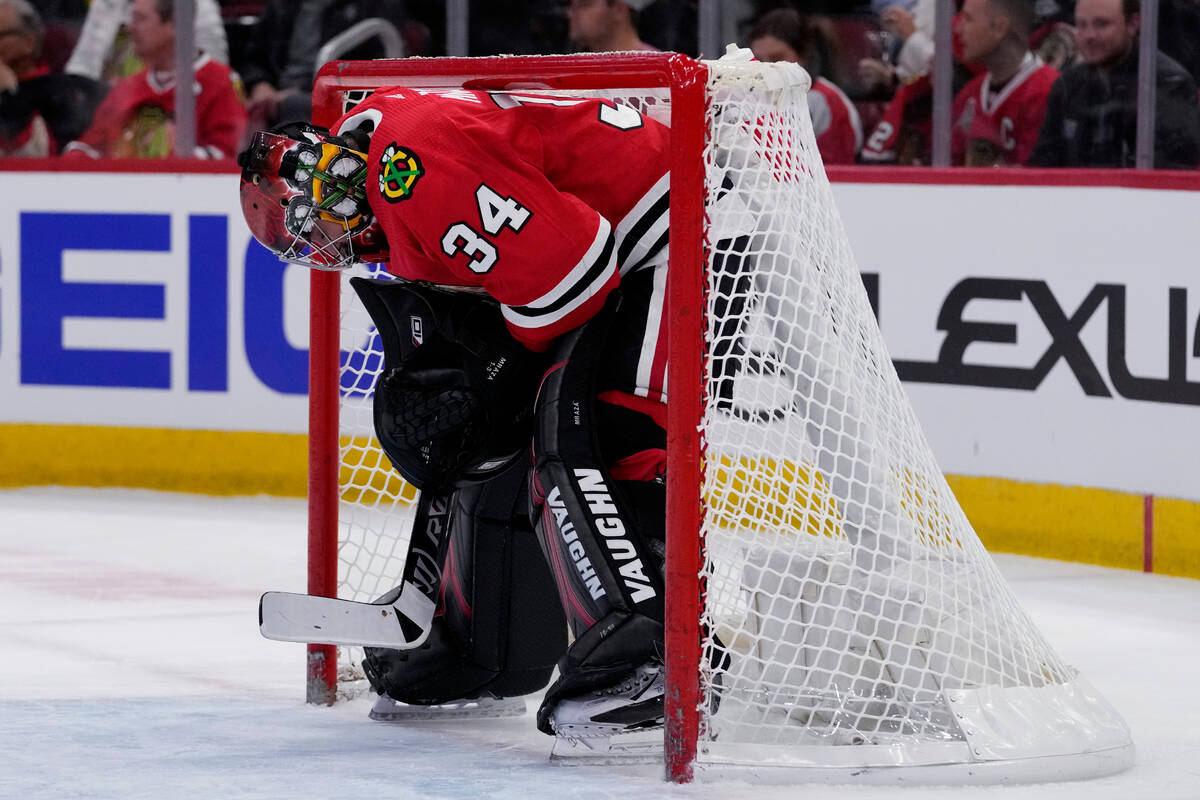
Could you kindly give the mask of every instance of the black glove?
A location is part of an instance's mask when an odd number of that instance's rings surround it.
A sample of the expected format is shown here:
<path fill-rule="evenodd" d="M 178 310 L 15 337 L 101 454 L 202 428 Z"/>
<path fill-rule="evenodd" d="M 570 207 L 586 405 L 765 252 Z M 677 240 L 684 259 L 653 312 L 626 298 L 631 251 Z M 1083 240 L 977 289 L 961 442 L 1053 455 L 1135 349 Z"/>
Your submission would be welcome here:
<path fill-rule="evenodd" d="M 468 385 L 468 378 L 462 370 L 453 368 L 416 370 L 393 368 L 379 378 L 375 393 L 375 417 L 377 434 L 394 466 L 412 483 L 420 489 L 442 489 L 452 483 L 468 457 L 475 453 L 486 432 L 479 430 L 481 419 L 479 394 Z"/>
<path fill-rule="evenodd" d="M 399 369 L 392 369 L 380 378 L 376 389 L 384 406 L 383 421 L 391 437 L 411 447 L 420 447 L 434 440 L 466 431 L 478 411 L 480 403 L 477 393 L 468 386 L 461 370 L 451 369 L 429 370 L 417 373 Z"/>

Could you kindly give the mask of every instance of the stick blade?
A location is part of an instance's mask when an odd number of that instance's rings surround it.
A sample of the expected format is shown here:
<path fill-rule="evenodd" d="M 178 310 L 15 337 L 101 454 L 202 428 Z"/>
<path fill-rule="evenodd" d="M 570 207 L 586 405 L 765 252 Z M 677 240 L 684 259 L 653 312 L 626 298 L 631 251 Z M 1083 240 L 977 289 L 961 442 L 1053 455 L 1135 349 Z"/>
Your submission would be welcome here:
<path fill-rule="evenodd" d="M 274 640 L 339 645 L 384 647 L 396 649 L 408 649 L 420 645 L 427 636 L 432 619 L 433 607 L 401 610 L 406 604 L 401 602 L 376 604 L 286 592 L 267 592 L 261 597 L 259 612 L 260 633 L 266 638 Z"/>

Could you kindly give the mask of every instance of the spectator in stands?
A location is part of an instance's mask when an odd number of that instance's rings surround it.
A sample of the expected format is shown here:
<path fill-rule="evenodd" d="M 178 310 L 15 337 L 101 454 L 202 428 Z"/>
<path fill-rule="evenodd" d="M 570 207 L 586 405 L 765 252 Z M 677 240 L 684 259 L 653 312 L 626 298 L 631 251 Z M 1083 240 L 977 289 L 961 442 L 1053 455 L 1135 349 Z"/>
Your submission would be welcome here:
<path fill-rule="evenodd" d="M 1103 167 L 1130 167 L 1135 165 L 1139 8 L 1139 0 L 1078 0 L 1075 19 L 1082 62 L 1066 70 L 1050 92 L 1045 120 L 1030 163 L 1036 166 Z M 1157 55 L 1157 82 L 1154 150 L 1155 168 L 1195 168 L 1200 162 L 1200 112 L 1195 81 L 1179 63 L 1159 51 Z"/>
<path fill-rule="evenodd" d="M 859 77 L 865 85 L 890 94 L 899 86 L 928 73 L 932 64 L 934 48 L 933 40 L 936 0 L 918 0 L 910 6 L 891 0 L 887 0 L 886 5 L 878 11 L 880 24 L 884 31 L 900 43 L 895 53 L 890 51 L 883 53 L 881 58 L 862 59 L 858 65 Z"/>
<path fill-rule="evenodd" d="M 1029 40 L 1034 20 L 1034 0 L 965 0 L 959 20 L 957 33 L 961 41 L 965 62 L 980 62 L 987 70 L 973 79 L 956 95 L 954 102 L 951 145 L 952 162 L 957 165 L 982 166 L 1022 165 L 1027 162 L 1038 138 L 1050 90 L 1059 74 L 1030 51 Z"/>
<path fill-rule="evenodd" d="M 43 33 L 42 58 L 52 73 L 62 73 L 79 37 L 79 32 L 89 7 L 87 0 L 31 0 L 32 5 L 36 8 L 43 22 Z"/>
<path fill-rule="evenodd" d="M 567 5 L 568 37 L 572 44 L 587 52 L 652 51 L 658 49 L 641 40 L 637 26 L 637 14 L 651 4 L 654 0 L 569 0 Z"/>
<path fill-rule="evenodd" d="M 80 134 L 88 125 L 92 112 L 103 94 L 103 87 L 89 79 L 51 73 L 43 58 L 43 22 L 36 9 L 26 0 L 0 0 L 0 157 L 44 157 L 57 154 L 63 145 Z"/>
<path fill-rule="evenodd" d="M 901 85 L 887 106 L 882 117 L 866 140 L 860 154 L 860 161 L 871 164 L 894 164 L 908 166 L 929 166 L 932 161 L 932 81 L 930 75 L 926 74 Z M 955 95 L 975 76 L 983 74 L 986 70 L 984 66 L 975 62 L 966 63 L 963 59 L 958 14 L 954 17 L 952 27 L 952 47 L 954 72 L 952 84 Z"/>
<path fill-rule="evenodd" d="M 1060 72 L 1078 61 L 1078 49 L 1075 30 L 1072 25 L 1059 22 L 1041 29 L 1030 39 L 1035 53 L 1042 61 Z"/>
<path fill-rule="evenodd" d="M 1071 23 L 1073 19 L 1074 0 L 1037 0 L 1034 29 L 1030 37 L 1030 45 L 1033 50 L 1043 61 L 1061 72 L 1076 62 L 1078 53 L 1075 30 Z"/>
<path fill-rule="evenodd" d="M 65 72 L 84 76 L 112 83 L 119 79 L 136 73 L 142 66 L 129 40 L 127 27 L 133 0 L 92 0 L 75 46 L 65 68 Z M 195 41 L 197 48 L 221 63 L 228 63 L 228 46 L 218 0 L 194 0 L 196 13 Z"/>
<path fill-rule="evenodd" d="M 488 56 L 500 54 L 533 54 L 564 53 L 568 48 L 565 0 L 506 0 L 502 2 L 470 2 L 467 53 L 472 56 Z M 446 0 L 405 0 L 406 29 L 420 34 L 416 38 L 406 34 L 406 42 L 412 54 L 437 56 L 446 55 L 447 15 Z"/>
<path fill-rule="evenodd" d="M 333 37 L 367 18 L 379 18 L 391 23 L 399 34 L 405 22 L 404 0 L 268 0 L 256 27 L 254 39 L 260 43 L 251 61 L 236 65 L 249 91 L 247 106 L 251 130 L 265 129 L 291 122 L 311 120 L 311 91 L 317 68 L 316 59 L 319 49 Z M 379 41 L 373 39 L 339 56 L 348 59 L 373 59 L 385 55 Z"/>
<path fill-rule="evenodd" d="M 134 51 L 146 66 L 141 71 L 118 82 L 101 103 L 91 127 L 81 136 L 66 147 L 65 154 L 98 157 L 165 157 L 173 154 L 175 138 L 175 34 L 173 0 L 133 0 L 129 29 Z M 202 158 L 231 158 L 236 154 L 246 121 L 240 89 L 230 68 L 201 53 L 194 63 L 196 141 L 195 156 Z"/>
<path fill-rule="evenodd" d="M 791 8 L 778 8 L 764 14 L 753 27 L 749 36 L 749 46 L 756 59 L 763 62 L 790 61 L 803 65 L 813 77 L 813 88 L 808 97 L 808 106 L 819 151 L 825 164 L 853 164 L 863 141 L 862 124 L 856 107 L 840 88 L 814 70 L 809 56 L 820 46 L 819 40 L 827 34 L 808 17 Z M 833 46 L 825 46 L 827 51 L 832 52 Z"/>

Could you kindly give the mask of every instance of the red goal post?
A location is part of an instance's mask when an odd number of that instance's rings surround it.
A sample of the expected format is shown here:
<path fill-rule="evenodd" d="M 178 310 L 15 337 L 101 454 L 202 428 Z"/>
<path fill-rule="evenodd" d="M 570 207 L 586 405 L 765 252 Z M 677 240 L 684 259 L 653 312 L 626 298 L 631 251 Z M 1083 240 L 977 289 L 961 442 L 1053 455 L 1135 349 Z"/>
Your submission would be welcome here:
<path fill-rule="evenodd" d="M 345 93 L 396 85 L 438 88 L 457 86 L 478 89 L 531 88 L 569 90 L 621 88 L 669 89 L 674 124 L 671 135 L 671 220 L 669 259 L 673 265 L 693 264 L 694 269 L 672 268 L 668 289 L 671 320 L 668 357 L 675 385 L 700 386 L 703 336 L 703 231 L 704 179 L 700 150 L 703 146 L 706 67 L 682 55 L 647 53 L 604 58 L 600 68 L 595 57 L 577 56 L 411 59 L 327 63 L 313 86 L 314 123 L 327 126 L 343 114 Z M 338 594 L 339 361 L 341 274 L 313 271 L 310 281 L 309 593 L 332 597 Z M 668 591 L 666 636 L 669 674 L 698 676 L 700 652 L 699 598 L 700 552 L 700 392 L 676 398 L 668 407 L 668 449 L 671 461 L 667 490 L 667 585 L 694 588 Z M 688 780 L 695 750 L 699 683 L 697 678 L 674 682 L 667 698 L 667 741 L 676 743 L 667 758 L 673 778 Z M 310 702 L 333 702 L 337 684 L 337 647 L 329 645 L 308 645 L 308 695 Z"/>

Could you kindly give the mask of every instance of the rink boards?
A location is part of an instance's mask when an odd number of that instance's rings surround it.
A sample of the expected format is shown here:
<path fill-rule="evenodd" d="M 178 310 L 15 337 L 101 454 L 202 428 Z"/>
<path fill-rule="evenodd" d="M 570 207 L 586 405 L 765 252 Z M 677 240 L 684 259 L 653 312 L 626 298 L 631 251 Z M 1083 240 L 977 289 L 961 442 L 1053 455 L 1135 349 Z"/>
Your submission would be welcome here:
<path fill-rule="evenodd" d="M 910 171 L 841 171 L 835 173 L 835 196 L 889 348 L 936 455 L 969 516 L 990 548 L 1200 577 L 1200 493 L 1194 454 L 1200 428 L 1200 274 L 1195 269 L 1200 248 L 1200 179 L 1175 176 L 1135 183 L 1094 173 L 1063 186 L 1023 172 L 1024 185 L 994 185 L 996 173 L 927 173 L 918 184 Z M 305 493 L 307 273 L 280 263 L 252 241 L 241 220 L 233 174 L 183 162 L 164 172 L 106 172 L 6 171 L 0 215 L 0 485 L 45 484 L 124 485 L 217 493 Z"/>

